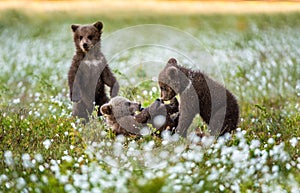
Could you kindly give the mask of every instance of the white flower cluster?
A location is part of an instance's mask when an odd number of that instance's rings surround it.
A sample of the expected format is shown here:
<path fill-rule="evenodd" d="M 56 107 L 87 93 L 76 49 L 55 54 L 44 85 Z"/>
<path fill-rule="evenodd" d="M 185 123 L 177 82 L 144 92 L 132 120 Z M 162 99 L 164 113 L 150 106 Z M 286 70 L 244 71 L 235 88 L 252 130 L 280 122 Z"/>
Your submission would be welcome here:
<path fill-rule="evenodd" d="M 128 183 L 134 178 L 138 179 L 137 183 L 142 186 L 155 179 L 163 179 L 164 183 L 161 189 L 162 192 L 175 192 L 196 191 L 203 192 L 207 190 L 217 189 L 222 192 L 226 191 L 241 192 L 247 188 L 242 185 L 250 182 L 249 193 L 258 188 L 262 192 L 284 191 L 282 188 L 282 183 L 295 193 L 299 190 L 300 186 L 292 172 L 283 181 L 279 180 L 282 176 L 292 170 L 300 172 L 300 157 L 296 160 L 291 159 L 285 150 L 286 143 L 290 143 L 292 147 L 299 142 L 299 138 L 292 137 L 289 142 L 282 142 L 278 143 L 274 138 L 270 138 L 265 145 L 256 139 L 254 139 L 248 142 L 245 137 L 246 131 L 240 131 L 235 136 L 238 141 L 238 145 L 227 145 L 233 138 L 229 135 L 219 138 L 209 146 L 201 146 L 192 143 L 190 144 L 176 140 L 170 141 L 170 136 L 163 140 L 169 140 L 165 145 L 156 146 L 154 141 L 150 141 L 140 144 L 136 141 L 132 141 L 125 145 L 126 138 L 122 136 L 118 136 L 114 142 L 105 140 L 100 142 L 94 142 L 87 146 L 86 151 L 87 158 L 82 156 L 78 157 L 74 157 L 70 155 L 68 150 L 64 151 L 64 156 L 59 160 L 53 160 L 47 161 L 39 154 L 32 156 L 26 153 L 21 156 L 21 161 L 25 172 L 32 171 L 26 174 L 30 177 L 28 179 L 21 176 L 9 176 L 4 173 L 0 174 L 0 186 L 4 186 L 8 189 L 16 189 L 22 191 L 31 190 L 27 185 L 29 183 L 41 183 L 48 184 L 49 180 L 44 173 L 47 171 L 53 174 L 55 179 L 63 186 L 66 192 L 104 192 L 110 189 L 113 189 L 118 192 L 129 192 L 128 187 Z M 16 160 L 11 150 L 4 153 L 4 161 L 8 168 L 14 168 Z M 72 164 L 76 169 L 61 170 L 68 163 Z M 51 145 L 51 140 L 47 139 L 43 143 L 46 149 Z M 138 175 L 136 173 L 137 169 L 143 172 Z"/>

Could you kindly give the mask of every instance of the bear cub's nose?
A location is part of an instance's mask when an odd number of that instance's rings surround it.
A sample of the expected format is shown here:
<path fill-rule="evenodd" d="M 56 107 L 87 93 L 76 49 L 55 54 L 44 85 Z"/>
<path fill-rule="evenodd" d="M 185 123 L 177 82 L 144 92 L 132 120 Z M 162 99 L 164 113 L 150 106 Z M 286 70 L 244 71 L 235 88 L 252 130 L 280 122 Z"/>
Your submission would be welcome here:
<path fill-rule="evenodd" d="M 86 43 L 84 43 L 83 46 L 84 48 L 88 48 L 88 44 Z"/>

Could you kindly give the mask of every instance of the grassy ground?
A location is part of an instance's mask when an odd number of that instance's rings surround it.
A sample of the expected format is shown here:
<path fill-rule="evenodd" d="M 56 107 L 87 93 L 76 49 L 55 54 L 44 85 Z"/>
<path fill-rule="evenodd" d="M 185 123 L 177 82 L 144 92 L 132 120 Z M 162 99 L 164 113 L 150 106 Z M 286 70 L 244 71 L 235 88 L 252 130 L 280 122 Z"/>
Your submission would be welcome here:
<path fill-rule="evenodd" d="M 209 15 L 183 14 L 179 15 L 142 13 L 136 14 L 81 14 L 61 11 L 25 13 L 17 10 L 9 10 L 0 12 L 0 41 L 1 45 L 0 62 L 0 192 L 79 192 L 275 192 L 300 192 L 300 159 L 299 155 L 300 143 L 300 91 L 299 41 L 300 13 L 227 15 L 219 14 Z M 159 97 L 159 91 L 151 73 L 157 74 L 169 57 L 177 57 L 182 64 L 189 66 L 189 61 L 178 52 L 185 50 L 191 53 L 190 59 L 198 58 L 195 50 L 206 51 L 210 54 L 208 66 L 196 66 L 222 82 L 237 96 L 241 108 L 240 131 L 217 140 L 212 146 L 202 147 L 191 144 L 187 146 L 184 140 L 176 140 L 171 137 L 160 140 L 148 136 L 137 141 L 120 137 L 115 138 L 101 119 L 96 119 L 86 126 L 76 125 L 76 120 L 71 117 L 71 103 L 68 98 L 67 73 L 74 50 L 71 36 L 70 23 L 91 23 L 98 20 L 104 21 L 103 50 L 110 50 L 108 44 L 114 42 L 111 35 L 117 30 L 141 24 L 160 24 L 174 27 L 171 38 L 192 37 L 198 38 L 199 44 L 189 40 L 182 41 L 172 49 L 162 49 L 159 45 L 132 47 L 109 58 L 112 67 L 122 84 L 121 95 L 141 101 L 145 106 Z M 205 127 L 199 118 L 193 122 L 193 127 Z M 146 37 L 162 38 L 147 33 L 143 32 Z M 123 29 L 123 35 L 129 31 Z M 209 143 L 209 138 L 202 143 Z M 122 44 L 129 43 L 123 40 Z"/>

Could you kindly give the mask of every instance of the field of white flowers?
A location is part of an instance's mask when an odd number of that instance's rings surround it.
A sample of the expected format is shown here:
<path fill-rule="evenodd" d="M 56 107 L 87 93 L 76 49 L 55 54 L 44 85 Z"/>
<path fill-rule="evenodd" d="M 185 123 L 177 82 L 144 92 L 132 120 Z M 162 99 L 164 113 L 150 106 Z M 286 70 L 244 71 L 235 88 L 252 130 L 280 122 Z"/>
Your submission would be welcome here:
<path fill-rule="evenodd" d="M 146 14 L 136 18 L 131 15 L 124 18 L 101 15 L 76 15 L 60 13 L 32 15 L 17 11 L 5 11 L 0 18 L 0 154 L 0 192 L 146 192 L 281 192 L 300 193 L 300 41 L 299 37 L 300 23 L 300 13 L 266 15 L 163 15 L 151 16 Z M 103 119 L 94 118 L 88 125 L 80 125 L 71 115 L 72 105 L 68 97 L 67 73 L 74 51 L 70 26 L 74 23 L 91 23 L 97 20 L 105 21 L 102 46 L 113 70 L 121 83 L 121 95 L 140 101 L 145 107 L 159 97 L 159 91 L 155 77 L 169 57 L 176 57 L 182 64 L 204 71 L 224 84 L 237 96 L 241 109 L 241 117 L 238 131 L 217 139 L 206 137 L 200 140 L 191 133 L 187 140 L 165 132 L 162 139 L 147 135 L 140 139 L 126 138 L 122 136 L 113 136 Z M 191 127 L 207 128 L 198 117 Z M 160 24 L 151 26 L 145 25 L 150 23 Z"/>

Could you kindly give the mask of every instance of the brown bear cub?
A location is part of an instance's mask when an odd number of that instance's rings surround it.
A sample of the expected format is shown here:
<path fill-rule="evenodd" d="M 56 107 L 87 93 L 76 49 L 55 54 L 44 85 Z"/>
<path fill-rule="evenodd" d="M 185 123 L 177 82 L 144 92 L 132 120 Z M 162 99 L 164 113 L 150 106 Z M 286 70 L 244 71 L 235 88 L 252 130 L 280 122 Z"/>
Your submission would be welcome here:
<path fill-rule="evenodd" d="M 164 104 L 164 102 L 160 99 L 158 99 L 148 107 L 142 110 L 139 114 L 135 115 L 135 120 L 138 122 L 143 124 L 150 123 L 157 130 L 153 133 L 160 136 L 161 136 L 162 132 L 163 131 L 167 130 L 171 131 L 172 134 L 178 124 L 179 112 L 179 105 L 178 101 L 175 96 L 173 99 L 171 99 L 169 104 Z"/>
<path fill-rule="evenodd" d="M 68 74 L 68 83 L 70 91 L 70 98 L 73 103 L 73 115 L 88 120 L 88 116 L 92 113 L 95 105 L 99 107 L 109 101 L 109 99 L 105 91 L 105 84 L 110 88 L 110 96 L 113 97 L 117 95 L 119 90 L 119 86 L 117 81 L 110 69 L 103 54 L 102 53 L 100 48 L 101 44 L 101 37 L 103 25 L 102 22 L 97 22 L 91 25 L 73 25 L 71 26 L 73 33 L 73 38 L 75 45 L 76 51 L 71 64 Z M 99 117 L 101 114 L 100 110 L 98 110 Z"/>
<path fill-rule="evenodd" d="M 226 89 L 226 88 L 203 73 L 199 71 L 194 71 L 178 65 L 176 59 L 171 58 L 163 70 L 159 74 L 158 80 L 161 91 L 161 96 L 162 100 L 167 101 L 179 94 L 180 98 L 180 103 L 179 111 L 180 115 L 176 132 L 185 137 L 186 137 L 188 129 L 194 119 L 195 115 L 199 113 L 203 120 L 209 127 L 210 134 L 215 136 L 222 135 L 236 129 L 237 127 L 239 116 L 239 107 L 236 99 L 231 92 Z"/>
<path fill-rule="evenodd" d="M 134 118 L 136 112 L 141 110 L 141 105 L 138 103 L 129 100 L 129 99 L 119 96 L 112 98 L 109 102 L 101 106 L 100 110 L 106 119 L 107 123 L 112 129 L 113 132 L 117 135 L 121 134 L 126 136 L 131 135 L 140 135 L 140 129 L 143 125 L 137 122 Z"/>
<path fill-rule="evenodd" d="M 131 135 L 141 136 L 140 129 L 145 126 L 146 123 L 151 123 L 158 130 L 156 131 L 170 130 L 177 127 L 178 117 L 178 107 L 179 105 L 177 99 L 175 98 L 171 100 L 170 104 L 164 104 L 161 100 L 157 100 L 148 107 L 143 109 L 140 104 L 129 100 L 123 97 L 118 96 L 113 98 L 107 103 L 103 105 L 100 109 L 106 119 L 108 125 L 111 126 L 113 132 L 117 135 L 121 134 L 126 136 Z M 137 114 L 137 112 L 141 112 Z"/>

